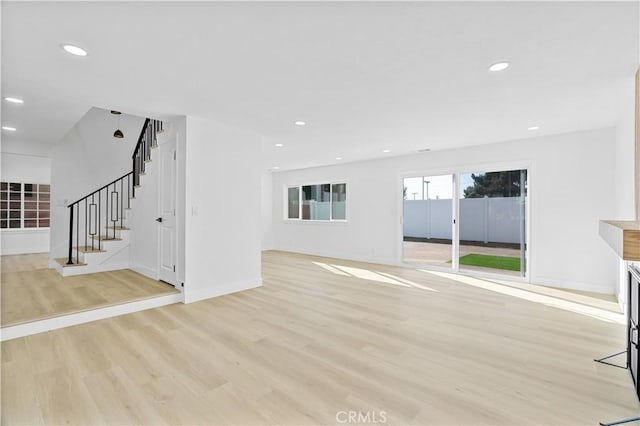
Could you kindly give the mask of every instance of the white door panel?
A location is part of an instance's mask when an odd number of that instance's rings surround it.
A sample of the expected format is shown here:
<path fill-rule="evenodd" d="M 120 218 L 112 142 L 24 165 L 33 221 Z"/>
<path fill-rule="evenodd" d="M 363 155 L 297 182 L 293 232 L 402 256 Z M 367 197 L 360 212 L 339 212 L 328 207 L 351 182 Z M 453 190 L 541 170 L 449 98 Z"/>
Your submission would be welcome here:
<path fill-rule="evenodd" d="M 166 143 L 159 145 L 160 168 L 159 177 L 159 213 L 158 217 L 159 227 L 159 279 L 177 286 L 177 277 L 175 268 L 176 260 L 176 219 L 175 215 L 176 193 L 176 140 L 173 139 Z"/>

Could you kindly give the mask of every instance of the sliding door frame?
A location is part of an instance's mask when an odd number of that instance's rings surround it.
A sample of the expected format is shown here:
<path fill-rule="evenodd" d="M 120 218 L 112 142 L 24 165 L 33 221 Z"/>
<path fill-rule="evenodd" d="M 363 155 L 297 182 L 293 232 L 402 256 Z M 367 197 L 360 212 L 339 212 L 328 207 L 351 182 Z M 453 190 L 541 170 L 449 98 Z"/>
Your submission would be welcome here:
<path fill-rule="evenodd" d="M 403 224 L 404 218 L 404 199 L 402 190 L 405 178 L 424 176 L 437 176 L 449 174 L 453 176 L 452 225 L 452 268 L 446 268 L 431 266 L 419 267 L 421 269 L 498 279 L 520 282 L 530 283 L 534 266 L 531 261 L 532 233 L 532 221 L 531 216 L 532 206 L 534 202 L 532 194 L 533 183 L 535 178 L 534 164 L 530 161 L 521 161 L 517 162 L 506 162 L 467 164 L 459 167 L 437 168 L 427 168 L 398 174 L 398 194 L 399 203 L 398 208 L 399 216 L 397 232 L 398 252 L 397 264 L 401 266 L 416 267 L 404 262 L 404 246 L 403 242 L 404 234 Z M 486 173 L 515 170 L 522 170 L 527 169 L 527 201 L 525 211 L 525 239 L 526 243 L 525 260 L 526 267 L 524 277 L 507 275 L 473 270 L 459 270 L 459 239 L 460 225 L 459 221 L 460 191 L 459 179 L 461 175 L 481 171 Z"/>

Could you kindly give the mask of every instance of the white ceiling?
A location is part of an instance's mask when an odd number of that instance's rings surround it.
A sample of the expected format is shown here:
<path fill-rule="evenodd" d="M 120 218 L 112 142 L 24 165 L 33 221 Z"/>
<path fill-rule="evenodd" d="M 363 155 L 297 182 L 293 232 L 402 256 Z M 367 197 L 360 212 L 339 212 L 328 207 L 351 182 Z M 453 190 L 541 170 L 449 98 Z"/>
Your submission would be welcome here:
<path fill-rule="evenodd" d="M 25 143 L 55 143 L 92 106 L 163 118 L 178 115 L 202 116 L 255 131 L 263 136 L 264 166 L 288 169 L 335 163 L 337 155 L 347 161 L 410 153 L 422 148 L 440 149 L 615 125 L 623 82 L 632 77 L 638 64 L 639 11 L 637 2 L 464 2 L 359 2 L 158 3 L 2 2 L 2 96 L 24 97 L 25 105 L 2 104 L 2 124 L 19 128 L 13 135 L 3 131 L 3 140 Z M 87 48 L 89 56 L 81 59 L 64 53 L 58 45 L 66 41 Z M 513 65 L 502 73 L 490 73 L 486 67 L 503 59 Z M 295 120 L 307 120 L 307 127 L 294 126 Z M 535 124 L 542 128 L 535 133 L 526 129 Z"/>

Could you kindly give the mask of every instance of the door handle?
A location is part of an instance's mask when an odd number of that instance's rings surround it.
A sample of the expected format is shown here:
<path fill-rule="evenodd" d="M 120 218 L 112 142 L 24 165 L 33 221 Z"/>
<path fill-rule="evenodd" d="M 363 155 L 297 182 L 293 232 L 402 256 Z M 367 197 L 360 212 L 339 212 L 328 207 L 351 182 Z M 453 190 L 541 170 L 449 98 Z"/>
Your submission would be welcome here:
<path fill-rule="evenodd" d="M 163 221 L 162 217 L 158 217 L 156 220 L 157 222 L 162 223 Z"/>

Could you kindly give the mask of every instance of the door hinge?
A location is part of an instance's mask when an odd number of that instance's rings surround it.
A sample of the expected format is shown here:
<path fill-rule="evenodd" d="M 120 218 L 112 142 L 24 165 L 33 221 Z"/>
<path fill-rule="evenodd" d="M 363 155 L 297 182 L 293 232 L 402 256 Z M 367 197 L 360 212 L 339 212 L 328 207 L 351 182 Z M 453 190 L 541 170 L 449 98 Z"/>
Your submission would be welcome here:
<path fill-rule="evenodd" d="M 176 270 L 176 266 L 174 264 L 173 266 L 173 272 L 177 271 Z"/>

